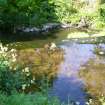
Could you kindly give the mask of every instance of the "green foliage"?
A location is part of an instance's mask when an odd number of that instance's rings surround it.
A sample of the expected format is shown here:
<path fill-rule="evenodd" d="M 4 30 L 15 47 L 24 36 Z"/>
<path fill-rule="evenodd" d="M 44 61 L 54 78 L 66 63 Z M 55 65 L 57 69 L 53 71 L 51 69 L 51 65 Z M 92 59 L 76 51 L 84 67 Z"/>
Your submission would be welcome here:
<path fill-rule="evenodd" d="M 102 4 L 99 10 L 100 14 L 100 17 L 102 21 L 105 21 L 105 4 Z"/>
<path fill-rule="evenodd" d="M 0 105 L 60 105 L 60 103 L 58 99 L 57 98 L 48 96 L 47 92 L 45 91 L 47 90 L 49 85 L 48 82 L 47 78 L 45 77 L 36 78 L 36 77 L 33 78 L 32 74 L 29 68 L 28 67 L 22 68 L 16 64 L 15 66 L 17 59 L 15 58 L 17 53 L 15 52 L 18 52 L 14 49 L 9 50 L 7 47 L 2 46 L 2 44 L 0 44 Z M 35 86 L 32 88 L 36 88 L 37 85 L 40 89 L 40 92 L 37 93 L 35 90 L 32 90 L 31 86 Z M 31 90 L 29 91 L 26 90 L 29 89 L 31 88 Z"/>
<path fill-rule="evenodd" d="M 21 89 L 23 84 L 25 84 L 29 82 L 29 77 L 25 75 L 27 74 L 23 73 L 21 69 L 16 67 L 14 69 L 12 68 L 12 64 L 13 64 L 15 60 L 14 59 L 16 58 L 12 57 L 16 55 L 14 53 L 11 49 L 11 51 L 8 51 L 6 47 L 3 47 L 1 44 L 0 57 L 0 90 L 9 94 L 11 94 L 12 89 L 13 90 L 17 90 Z"/>
<path fill-rule="evenodd" d="M 100 20 L 104 22 L 105 20 L 105 6 L 104 2 L 99 8 L 99 11 L 95 11 L 95 13 L 88 14 L 90 13 L 83 11 L 86 5 L 88 5 L 81 1 L 69 0 L 0 0 L 0 28 L 5 31 L 7 31 L 9 30 L 13 32 L 14 29 L 15 31 L 15 28 L 25 26 L 41 26 L 42 24 L 54 22 L 68 23 L 72 23 L 76 24 L 80 21 L 81 17 L 87 17 L 89 21 L 96 22 L 93 20 L 95 20 L 100 17 Z"/>
<path fill-rule="evenodd" d="M 102 4 L 105 3 L 105 0 L 100 0 Z"/>
<path fill-rule="evenodd" d="M 3 105 L 60 105 L 59 101 L 55 98 L 51 97 L 50 99 L 48 96 L 49 95 L 44 95 L 40 93 L 32 94 L 34 95 L 29 94 L 25 95 L 27 94 L 17 93 L 13 93 L 13 94 L 9 96 L 5 96 L 7 95 L 1 93 L 0 96 L 0 104 Z"/>
<path fill-rule="evenodd" d="M 35 0 L 34 1 L 32 0 L 14 0 L 16 1 L 8 0 L 0 0 L 0 24 L 5 27 L 7 28 L 11 28 L 21 25 L 26 25 L 24 26 L 29 25 L 27 26 L 32 25 L 39 25 L 46 22 L 50 21 L 52 18 L 52 21 L 55 17 L 54 12 L 54 4 L 48 0 L 37 0 L 39 1 Z"/>
<path fill-rule="evenodd" d="M 26 76 L 19 70 L 14 71 L 9 69 L 9 68 L 5 66 L 5 68 L 1 69 L 0 70 L 0 90 L 7 93 L 7 94 L 11 94 L 11 91 L 16 90 L 20 91 L 18 90 L 22 89 L 22 87 L 25 83 L 26 87 L 30 82 L 30 80 L 31 80 L 29 76 Z"/>
<path fill-rule="evenodd" d="M 6 29 L 10 29 L 10 30 L 18 26 L 36 26 L 41 25 L 45 23 L 57 21 L 62 22 L 68 22 L 71 15 L 78 12 L 77 11 L 74 7 L 73 9 L 72 0 L 65 0 L 67 1 L 61 0 L 13 0 L 0 0 L 0 24 L 2 28 Z"/>
<path fill-rule="evenodd" d="M 12 94 L 10 93 L 14 90 L 23 92 L 27 92 L 36 91 L 36 90 L 39 91 L 39 90 L 43 92 L 47 92 L 46 91 L 48 88 L 50 83 L 48 82 L 50 81 L 47 81 L 46 77 L 40 77 L 42 78 L 35 77 L 35 80 L 33 77 L 31 72 L 27 67 L 24 69 L 23 69 L 20 67 L 18 67 L 14 69 L 12 67 L 12 69 L 8 66 L 4 64 L 2 64 L 4 65 L 0 64 L 0 91 L 5 92 L 3 93 Z M 29 89 L 33 86 L 34 86 L 34 89 L 33 89 L 29 91 L 26 90 Z"/>
<path fill-rule="evenodd" d="M 77 10 L 73 7 L 72 0 L 63 0 L 65 1 L 61 0 L 55 0 L 56 8 L 55 9 L 57 17 L 58 15 L 58 20 L 61 22 L 71 22 L 71 18 L 70 20 L 71 16 L 72 15 L 73 15 L 77 13 Z"/>

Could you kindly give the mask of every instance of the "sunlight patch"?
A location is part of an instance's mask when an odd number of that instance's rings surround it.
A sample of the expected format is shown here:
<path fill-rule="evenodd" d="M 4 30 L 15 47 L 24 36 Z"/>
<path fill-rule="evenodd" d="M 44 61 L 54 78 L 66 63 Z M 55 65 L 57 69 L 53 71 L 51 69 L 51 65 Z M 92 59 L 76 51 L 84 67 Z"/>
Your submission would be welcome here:
<path fill-rule="evenodd" d="M 68 34 L 67 38 L 69 39 L 72 38 L 85 38 L 89 37 L 89 34 L 84 32 L 76 32 Z"/>

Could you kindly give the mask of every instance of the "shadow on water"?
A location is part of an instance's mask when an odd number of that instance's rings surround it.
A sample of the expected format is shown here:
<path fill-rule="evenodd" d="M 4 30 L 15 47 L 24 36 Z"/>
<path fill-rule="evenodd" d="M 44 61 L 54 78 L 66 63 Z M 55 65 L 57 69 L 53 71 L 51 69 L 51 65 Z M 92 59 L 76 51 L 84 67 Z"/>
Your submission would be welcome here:
<path fill-rule="evenodd" d="M 60 30 L 55 30 L 52 32 L 41 34 L 36 34 L 38 35 L 32 34 L 27 33 L 29 34 L 18 34 L 14 35 L 16 34 L 12 35 L 14 34 L 11 35 L 7 34 L 3 35 L 3 33 L 0 37 L 1 41 L 5 44 L 8 44 L 9 46 L 10 47 L 18 49 L 22 49 L 33 48 L 38 48 L 42 47 L 47 43 L 51 42 L 55 42 L 57 44 L 61 42 L 62 40 L 66 39 L 68 34 L 71 32 L 78 31 L 77 29 L 68 29 L 62 30 L 64 29 L 58 29 Z"/>
<path fill-rule="evenodd" d="M 52 32 L 39 33 L 41 32 L 37 33 L 32 32 L 34 33 L 29 32 L 31 33 L 28 32 L 28 33 L 23 32 L 14 34 L 10 34 L 2 33 L 0 35 L 1 40 L 3 43 L 7 43 L 20 42 L 28 41 L 39 40 L 45 40 L 49 38 L 54 39 L 58 38 L 57 37 L 56 35 L 55 37 L 55 33 L 59 32 L 59 30 L 53 30 L 53 32 L 51 31 Z"/>
<path fill-rule="evenodd" d="M 60 44 L 63 40 L 67 39 L 68 34 L 72 33 L 73 32 L 81 32 L 85 30 L 80 29 L 82 30 L 74 29 L 70 28 L 72 29 L 67 28 L 69 29 L 63 29 L 53 30 L 53 32 L 46 33 L 40 34 L 42 33 L 36 34 L 29 33 L 13 34 L 0 34 L 0 38 L 2 43 L 10 45 L 8 46 L 14 48 L 19 49 L 34 48 L 43 47 L 43 45 L 45 45 L 47 43 L 51 42 L 55 42 L 56 44 Z M 90 33 L 92 33 L 91 31 Z"/>

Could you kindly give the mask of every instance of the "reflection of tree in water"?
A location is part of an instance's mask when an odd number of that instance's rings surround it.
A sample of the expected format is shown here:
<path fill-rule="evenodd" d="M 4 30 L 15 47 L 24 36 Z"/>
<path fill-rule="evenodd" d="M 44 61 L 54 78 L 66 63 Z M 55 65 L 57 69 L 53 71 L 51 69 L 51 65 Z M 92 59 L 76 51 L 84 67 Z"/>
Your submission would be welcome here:
<path fill-rule="evenodd" d="M 25 49 L 27 50 L 22 50 L 18 51 L 18 56 L 17 61 L 18 59 L 18 64 L 20 64 L 24 67 L 28 67 L 30 68 L 30 72 L 31 72 L 34 79 L 38 82 L 38 86 L 35 87 L 39 88 L 40 84 L 40 82 L 47 82 L 51 84 L 49 85 L 51 85 L 54 78 L 56 78 L 56 77 L 58 70 L 59 65 L 63 59 L 63 51 L 59 49 L 54 51 L 50 51 L 48 52 L 47 50 L 43 49 L 33 50 L 35 49 Z M 31 91 L 30 89 L 36 88 L 33 86 L 28 90 Z"/>
<path fill-rule="evenodd" d="M 86 88 L 87 92 L 94 97 L 97 98 L 103 94 L 104 96 L 105 94 L 105 63 L 104 58 L 103 58 L 99 56 L 98 56 L 94 59 L 90 59 L 81 69 L 79 73 L 79 75 L 84 81 Z M 97 105 L 96 103 L 95 105 Z"/>

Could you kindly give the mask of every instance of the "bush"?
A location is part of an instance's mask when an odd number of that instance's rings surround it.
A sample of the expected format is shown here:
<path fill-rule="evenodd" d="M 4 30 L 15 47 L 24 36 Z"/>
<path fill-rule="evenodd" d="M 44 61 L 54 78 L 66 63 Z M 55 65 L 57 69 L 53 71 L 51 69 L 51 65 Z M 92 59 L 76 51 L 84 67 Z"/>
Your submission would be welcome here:
<path fill-rule="evenodd" d="M 56 8 L 55 6 L 55 11 L 59 21 L 64 23 L 64 22 L 68 23 L 66 22 L 71 22 L 71 16 L 77 13 L 78 12 L 77 9 L 74 8 L 72 2 L 72 0 L 64 0 L 66 1 L 60 0 L 55 0 Z"/>
<path fill-rule="evenodd" d="M 18 64 L 17 63 L 17 58 L 16 60 L 17 53 L 16 55 L 16 50 L 12 49 L 13 50 L 8 50 L 8 48 L 7 47 L 3 47 L 1 43 L 0 48 L 0 91 L 5 92 L 3 93 L 12 94 L 10 93 L 14 90 L 24 92 L 29 92 L 38 90 L 43 91 L 44 91 L 48 88 L 49 84 L 49 82 L 45 76 L 43 75 L 44 76 L 40 78 L 35 76 L 35 78 L 33 78 L 32 72 L 29 67 L 23 67 Z M 32 90 L 31 87 L 34 87 Z"/>
<path fill-rule="evenodd" d="M 28 84 L 28 79 L 26 77 L 28 76 L 25 76 L 26 74 L 22 72 L 22 70 L 17 66 L 19 65 L 15 66 L 14 65 L 16 61 L 16 50 L 12 49 L 13 50 L 8 50 L 8 49 L 7 47 L 3 47 L 1 43 L 0 48 L 0 90 L 9 94 L 11 94 L 11 91 L 15 89 L 17 90 L 21 89 L 22 85 L 26 83 L 26 79 Z"/>
<path fill-rule="evenodd" d="M 100 15 L 100 19 L 105 22 L 105 3 L 101 5 L 99 9 Z"/>
<path fill-rule="evenodd" d="M 72 0 L 65 0 L 67 1 L 61 0 L 30 0 L 14 0 L 16 1 L 10 0 L 0 0 L 0 28 L 4 29 L 4 31 L 9 30 L 7 29 L 12 30 L 16 28 L 16 27 L 29 26 L 39 26 L 45 23 L 52 22 L 68 22 L 71 15 L 78 12 L 77 11 L 74 7 L 73 9 Z"/>
<path fill-rule="evenodd" d="M 37 26 L 44 23 L 48 22 L 56 18 L 55 14 L 54 13 L 54 4 L 52 3 L 48 0 L 37 0 L 39 1 L 35 0 L 34 1 L 32 0 L 14 0 L 16 1 L 10 0 L 0 0 L 0 23 L 2 28 L 7 29 L 12 29 L 18 26 L 25 26 L 29 25 L 27 26 L 37 25 Z"/>

